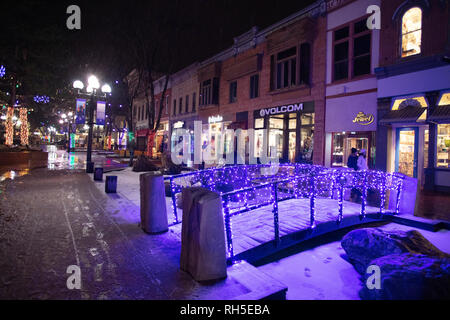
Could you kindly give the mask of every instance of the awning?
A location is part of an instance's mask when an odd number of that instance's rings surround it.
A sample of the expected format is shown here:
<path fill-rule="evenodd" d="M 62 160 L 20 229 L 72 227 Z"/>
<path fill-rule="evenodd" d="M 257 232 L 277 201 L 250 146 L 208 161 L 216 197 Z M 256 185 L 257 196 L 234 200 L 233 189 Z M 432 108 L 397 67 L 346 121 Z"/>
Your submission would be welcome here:
<path fill-rule="evenodd" d="M 396 123 L 416 123 L 418 119 L 422 116 L 423 113 L 427 111 L 427 108 L 419 107 L 408 106 L 408 107 L 398 110 L 392 110 L 385 114 L 379 122 L 387 124 Z"/>
<path fill-rule="evenodd" d="M 449 123 L 450 121 L 450 105 L 445 105 L 443 106 L 437 106 L 430 115 L 428 119 L 428 120 L 439 123 Z"/>

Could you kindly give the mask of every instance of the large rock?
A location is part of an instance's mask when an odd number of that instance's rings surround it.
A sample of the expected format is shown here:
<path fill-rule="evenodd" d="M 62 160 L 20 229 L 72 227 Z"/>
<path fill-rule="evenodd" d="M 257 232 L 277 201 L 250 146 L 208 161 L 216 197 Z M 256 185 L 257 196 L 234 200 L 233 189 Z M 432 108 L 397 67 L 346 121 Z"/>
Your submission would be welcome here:
<path fill-rule="evenodd" d="M 133 167 L 133 171 L 136 172 L 144 172 L 157 171 L 159 170 L 146 156 L 142 155 L 140 156 L 139 156 L 137 160 L 134 164 Z"/>
<path fill-rule="evenodd" d="M 427 255 L 433 257 L 448 258 L 449 255 L 441 251 L 425 238 L 424 238 L 420 232 L 413 230 L 407 232 L 401 231 L 393 231 L 387 232 L 377 228 L 368 228 L 366 229 L 360 229 L 352 231 L 343 237 L 341 244 L 347 255 L 349 260 L 360 274 L 365 274 L 371 261 L 384 256 L 394 254 L 410 253 Z"/>
<path fill-rule="evenodd" d="M 365 285 L 370 274 L 366 275 L 364 279 L 364 285 L 360 293 L 361 298 L 373 300 L 416 300 L 431 299 L 435 300 L 450 299 L 450 259 L 433 257 L 408 253 L 387 255 L 374 260 L 369 264 L 379 266 L 381 273 L 381 288 L 371 290 Z"/>
<path fill-rule="evenodd" d="M 162 170 L 166 173 L 164 174 L 173 175 L 177 175 L 181 173 L 183 169 L 184 168 L 180 165 L 174 164 L 171 158 L 171 155 L 169 151 L 166 151 L 162 153 L 161 158 Z"/>

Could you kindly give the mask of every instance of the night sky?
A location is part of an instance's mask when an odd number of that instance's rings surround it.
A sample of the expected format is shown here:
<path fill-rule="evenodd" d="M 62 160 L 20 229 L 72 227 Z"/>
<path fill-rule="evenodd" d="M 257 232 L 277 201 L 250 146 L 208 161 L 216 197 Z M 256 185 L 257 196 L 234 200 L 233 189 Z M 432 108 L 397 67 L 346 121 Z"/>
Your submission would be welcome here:
<path fill-rule="evenodd" d="M 176 65 L 171 68 L 176 71 L 192 63 L 209 57 L 232 45 L 234 37 L 246 32 L 253 26 L 264 28 L 311 4 L 314 1 L 246 0 L 192 0 L 122 1 L 20 1 L 4 2 L 0 6 L 1 16 L 1 40 L 0 59 L 14 51 L 14 44 L 28 48 L 28 52 L 35 52 L 38 57 L 49 56 L 38 64 L 47 64 L 46 68 L 68 83 L 89 72 L 94 72 L 104 79 L 112 81 L 126 73 L 133 65 L 131 47 L 127 41 L 135 41 L 134 29 L 145 30 L 145 40 L 156 43 L 167 37 L 174 40 L 168 44 L 176 55 Z M 66 8 L 72 4 L 80 5 L 81 11 L 81 31 L 69 31 L 66 27 Z M 167 66 L 162 64 L 156 67 L 162 72 L 167 72 Z M 161 28 L 162 32 L 156 32 L 156 28 Z"/>

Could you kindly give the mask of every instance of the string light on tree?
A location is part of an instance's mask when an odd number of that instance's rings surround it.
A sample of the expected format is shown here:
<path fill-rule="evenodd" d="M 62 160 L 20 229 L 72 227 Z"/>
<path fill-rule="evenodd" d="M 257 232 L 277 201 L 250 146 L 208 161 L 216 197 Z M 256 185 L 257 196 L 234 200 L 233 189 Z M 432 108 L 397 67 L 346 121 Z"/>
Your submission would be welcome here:
<path fill-rule="evenodd" d="M 20 108 L 19 113 L 19 120 L 21 123 L 20 131 L 21 143 L 23 145 L 28 145 L 29 133 L 29 126 L 27 117 L 28 113 L 26 108 Z"/>
<path fill-rule="evenodd" d="M 5 138 L 6 138 L 5 144 L 9 146 L 11 146 L 13 143 L 14 127 L 13 120 L 14 112 L 14 108 L 10 107 L 9 106 L 7 110 L 6 121 L 6 134 Z"/>
<path fill-rule="evenodd" d="M 37 95 L 32 99 L 37 103 L 39 103 L 46 104 L 50 102 L 50 98 L 49 97 L 44 95 L 45 96 L 41 96 Z"/>
<path fill-rule="evenodd" d="M 2 65 L 0 67 L 0 78 L 3 78 L 5 76 L 6 72 L 6 68 Z"/>

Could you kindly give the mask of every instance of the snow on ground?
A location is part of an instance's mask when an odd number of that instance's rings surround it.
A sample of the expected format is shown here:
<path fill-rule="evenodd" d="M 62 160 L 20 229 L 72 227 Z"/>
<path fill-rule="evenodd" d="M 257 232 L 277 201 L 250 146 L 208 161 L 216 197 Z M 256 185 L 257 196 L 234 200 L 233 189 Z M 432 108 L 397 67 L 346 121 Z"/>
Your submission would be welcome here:
<path fill-rule="evenodd" d="M 257 268 L 288 285 L 287 300 L 350 300 L 360 299 L 358 293 L 362 286 L 359 275 L 350 263 L 345 260 L 345 252 L 341 246 L 340 241 L 334 241 L 281 259 Z M 417 230 L 432 243 L 441 250 L 450 253 L 450 231 L 446 230 L 442 230 L 438 232 L 432 232 L 391 223 L 380 228 L 386 230 Z"/>

